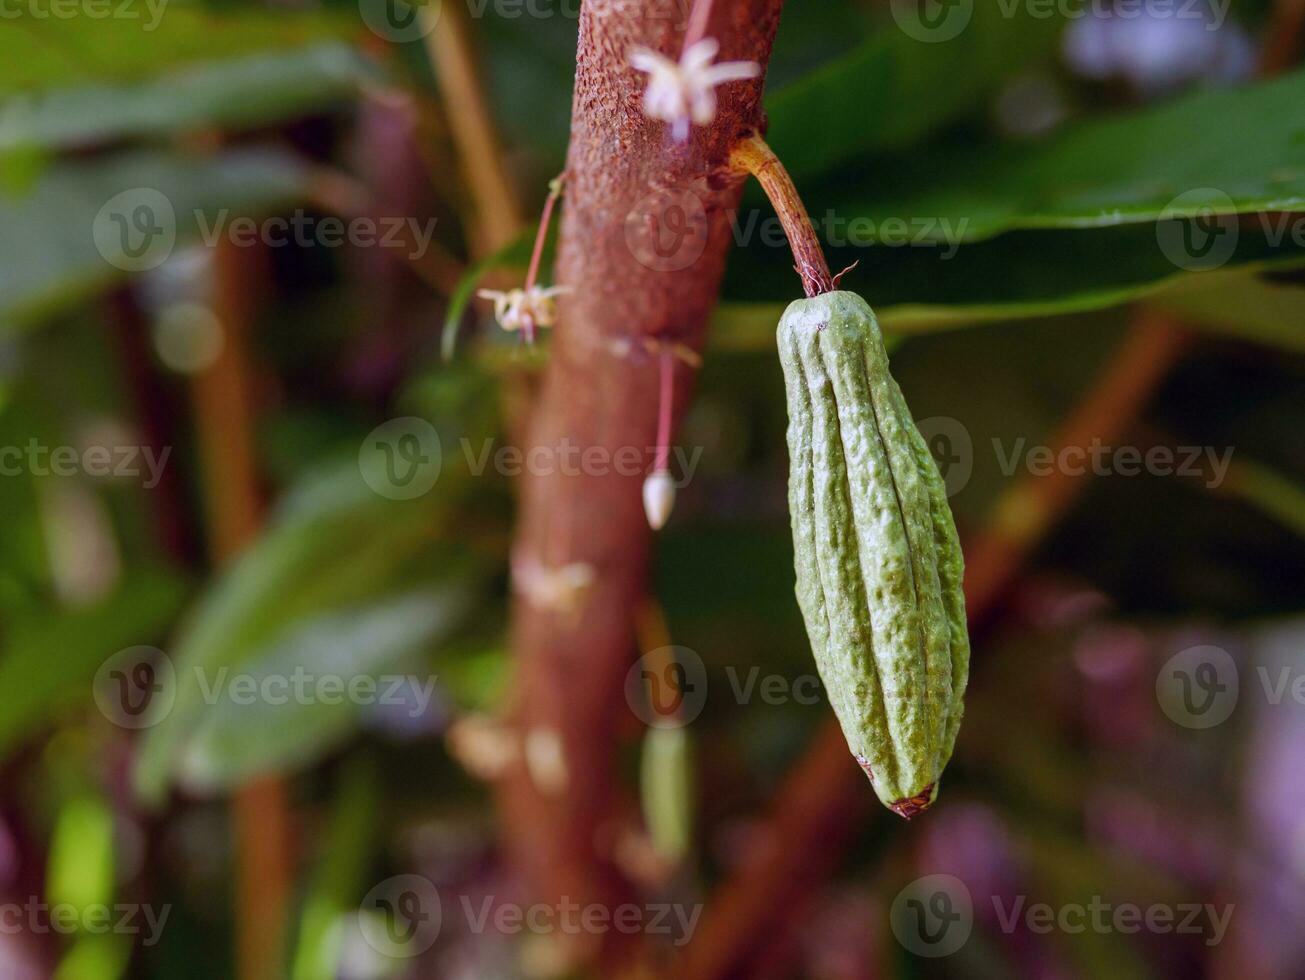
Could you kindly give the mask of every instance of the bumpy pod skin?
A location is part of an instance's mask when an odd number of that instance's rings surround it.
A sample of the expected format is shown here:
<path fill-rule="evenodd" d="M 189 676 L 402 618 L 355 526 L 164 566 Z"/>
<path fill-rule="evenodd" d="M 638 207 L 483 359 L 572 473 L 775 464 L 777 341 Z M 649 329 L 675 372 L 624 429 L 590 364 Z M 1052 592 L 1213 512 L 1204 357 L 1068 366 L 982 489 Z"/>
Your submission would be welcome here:
<path fill-rule="evenodd" d="M 789 499 L 795 550 L 796 592 L 820 674 L 850 748 L 884 804 L 907 819 L 927 808 L 936 796 L 939 777 L 952 752 L 960 722 L 968 673 L 969 647 L 963 592 L 963 559 L 942 478 L 891 374 L 880 332 L 872 308 L 854 292 L 836 291 L 791 303 L 779 323 L 778 347 L 786 381 L 790 462 Z"/>

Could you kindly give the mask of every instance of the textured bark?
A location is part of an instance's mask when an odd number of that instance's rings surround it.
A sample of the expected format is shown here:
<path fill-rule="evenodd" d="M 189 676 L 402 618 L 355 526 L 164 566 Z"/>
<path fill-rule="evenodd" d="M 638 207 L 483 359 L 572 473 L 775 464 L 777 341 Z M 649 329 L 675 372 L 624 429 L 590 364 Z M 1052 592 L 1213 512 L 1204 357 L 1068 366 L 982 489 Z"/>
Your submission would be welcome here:
<path fill-rule="evenodd" d="M 640 44 L 677 59 L 685 26 L 685 10 L 673 0 L 621 4 L 603 1 L 582 8 L 557 281 L 571 290 L 565 294 L 531 431 L 531 446 L 572 445 L 617 461 L 617 452 L 638 453 L 639 473 L 622 475 L 585 464 L 580 475 L 534 474 L 525 478 L 514 564 L 549 569 L 579 562 L 592 567 L 593 581 L 569 612 L 517 595 L 512 636 L 518 664 L 512 719 L 530 747 L 546 746 L 553 734 L 560 737 L 566 782 L 533 778 L 527 765 L 517 766 L 502 783 L 501 802 L 509 848 L 537 899 L 612 902 L 624 891 L 610 852 L 614 815 L 616 732 L 631 723 L 622 684 L 634 657 L 634 614 L 645 590 L 650 534 L 640 501 L 643 472 L 651 462 L 656 430 L 658 366 L 642 342 L 649 337 L 700 348 L 731 240 L 728 211 L 736 206 L 743 178 L 725 172 L 730 149 L 740 135 L 761 125 L 761 80 L 728 83 L 717 90 L 720 109 L 711 127 L 695 127 L 686 145 L 673 144 L 667 124 L 644 118 L 640 104 L 646 76 L 628 67 L 629 49 Z M 767 62 L 782 0 L 744 0 L 716 5 L 707 32 L 721 43 L 720 59 Z M 692 386 L 691 370 L 681 362 L 676 368 L 675 416 L 680 417 Z M 662 255 L 644 246 L 642 236 L 658 220 L 673 226 Z M 680 216 L 689 218 L 691 232 L 674 248 Z"/>

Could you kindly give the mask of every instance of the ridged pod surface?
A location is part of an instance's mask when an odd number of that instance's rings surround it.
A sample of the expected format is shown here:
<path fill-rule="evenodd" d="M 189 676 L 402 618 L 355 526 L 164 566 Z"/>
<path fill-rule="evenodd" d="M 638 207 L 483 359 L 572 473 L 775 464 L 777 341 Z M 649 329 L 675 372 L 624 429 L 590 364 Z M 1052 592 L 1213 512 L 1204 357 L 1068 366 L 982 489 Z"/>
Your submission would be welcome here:
<path fill-rule="evenodd" d="M 796 592 L 820 675 L 850 748 L 884 804 L 907 819 L 927 808 L 935 799 L 940 775 L 952 752 L 959 729 L 968 674 L 969 646 L 963 591 L 963 559 L 942 478 L 892 376 L 875 314 L 863 298 L 852 292 L 836 291 L 790 303 L 778 327 L 778 346 L 786 382 L 790 462 L 789 497 L 795 553 Z"/>

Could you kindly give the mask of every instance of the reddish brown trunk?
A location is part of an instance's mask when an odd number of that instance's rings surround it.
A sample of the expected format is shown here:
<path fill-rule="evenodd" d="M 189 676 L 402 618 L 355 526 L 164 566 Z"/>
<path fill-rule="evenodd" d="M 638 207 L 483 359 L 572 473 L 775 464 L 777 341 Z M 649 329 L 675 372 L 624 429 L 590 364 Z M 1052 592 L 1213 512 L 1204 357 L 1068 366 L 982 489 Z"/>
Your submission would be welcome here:
<path fill-rule="evenodd" d="M 501 800 L 508 841 L 529 885 L 541 898 L 609 902 L 622 891 L 606 839 L 614 806 L 616 731 L 628 717 L 622 683 L 633 658 L 634 613 L 645 589 L 650 537 L 641 502 L 641 486 L 656 440 L 658 368 L 642 342 L 647 338 L 671 340 L 699 350 L 731 240 L 727 211 L 736 205 L 742 178 L 723 173 L 731 146 L 742 133 L 759 125 L 761 80 L 729 83 L 718 89 L 719 111 L 711 127 L 695 127 L 687 145 L 674 145 L 666 125 L 643 117 L 640 102 L 646 77 L 627 66 L 628 51 L 639 44 L 678 58 L 686 14 L 675 1 L 585 4 L 582 14 L 557 281 L 567 287 L 531 432 L 531 445 L 554 448 L 566 444 L 590 451 L 579 475 L 533 473 L 525 478 L 514 563 L 548 569 L 580 562 L 591 567 L 594 580 L 569 614 L 517 595 L 512 635 L 519 668 L 512 716 L 523 737 L 543 731 L 534 747 L 547 746 L 548 732 L 560 735 L 566 783 L 549 790 L 520 765 L 504 782 Z M 715 6 L 708 33 L 721 42 L 720 59 L 767 62 L 782 0 L 739 0 Z M 690 368 L 677 364 L 674 403 L 678 420 L 693 382 Z M 638 460 L 639 473 L 600 472 L 604 461 L 619 462 L 622 450 Z M 663 233 L 659 248 L 647 242 L 650 231 Z"/>

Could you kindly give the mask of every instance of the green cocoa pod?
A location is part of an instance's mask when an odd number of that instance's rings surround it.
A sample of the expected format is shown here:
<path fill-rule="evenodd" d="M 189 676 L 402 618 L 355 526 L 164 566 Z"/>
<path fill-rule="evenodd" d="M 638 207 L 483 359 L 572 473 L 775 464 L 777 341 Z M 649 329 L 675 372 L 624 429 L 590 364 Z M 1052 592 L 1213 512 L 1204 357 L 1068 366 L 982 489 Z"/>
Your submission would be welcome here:
<path fill-rule="evenodd" d="M 969 644 L 962 587 L 963 559 L 942 478 L 892 376 L 875 315 L 864 299 L 848 291 L 836 291 L 790 303 L 778 327 L 778 346 L 786 382 L 790 461 L 789 498 L 795 553 L 796 592 L 820 675 L 853 755 L 868 775 L 880 800 L 907 819 L 927 808 L 936 796 L 939 777 L 952 752 L 959 727 L 968 672 Z"/>

